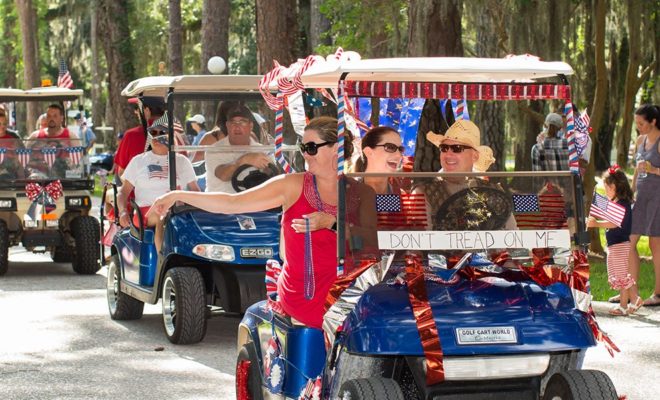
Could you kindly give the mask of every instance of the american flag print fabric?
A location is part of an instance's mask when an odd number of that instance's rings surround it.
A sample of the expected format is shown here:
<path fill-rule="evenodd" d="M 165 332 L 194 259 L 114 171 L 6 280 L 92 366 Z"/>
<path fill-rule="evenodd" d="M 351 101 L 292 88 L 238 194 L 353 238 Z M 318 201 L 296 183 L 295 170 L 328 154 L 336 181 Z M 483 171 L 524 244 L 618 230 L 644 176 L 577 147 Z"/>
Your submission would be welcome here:
<path fill-rule="evenodd" d="M 80 146 L 75 146 L 73 147 L 67 147 L 66 150 L 73 165 L 78 165 L 80 162 L 84 152 L 84 147 Z"/>
<path fill-rule="evenodd" d="M 625 216 L 626 210 L 623 206 L 611 201 L 604 196 L 595 192 L 589 214 L 589 216 L 601 220 L 606 220 L 620 227 Z"/>
<path fill-rule="evenodd" d="M 0 164 L 3 163 L 5 157 L 6 151 L 7 153 L 7 148 L 0 147 Z"/>
<path fill-rule="evenodd" d="M 58 150 L 57 148 L 53 147 L 46 147 L 41 149 L 41 151 L 47 164 L 50 168 L 52 167 L 55 161 Z"/>
<path fill-rule="evenodd" d="M 21 164 L 23 168 L 26 168 L 30 160 L 32 152 L 32 149 L 22 148 L 20 148 L 15 150 L 17 156 L 20 164 Z"/>
<path fill-rule="evenodd" d="M 59 73 L 58 77 L 57 86 L 61 88 L 65 88 L 69 89 L 73 87 L 73 82 L 65 61 L 61 58 L 59 66 Z"/>
<path fill-rule="evenodd" d="M 168 177 L 168 165 L 151 164 L 147 167 L 148 169 L 148 175 L 149 179 L 167 179 Z"/>
<path fill-rule="evenodd" d="M 406 193 L 400 194 L 376 194 L 376 200 L 377 222 L 379 228 L 426 228 L 427 224 L 427 219 L 425 199 L 424 194 Z"/>
<path fill-rule="evenodd" d="M 512 197 L 514 207 L 513 210 L 518 229 L 554 229 L 567 228 L 567 217 L 565 211 L 565 202 L 562 194 L 556 193 L 546 193 L 541 195 L 533 194 L 513 194 Z"/>

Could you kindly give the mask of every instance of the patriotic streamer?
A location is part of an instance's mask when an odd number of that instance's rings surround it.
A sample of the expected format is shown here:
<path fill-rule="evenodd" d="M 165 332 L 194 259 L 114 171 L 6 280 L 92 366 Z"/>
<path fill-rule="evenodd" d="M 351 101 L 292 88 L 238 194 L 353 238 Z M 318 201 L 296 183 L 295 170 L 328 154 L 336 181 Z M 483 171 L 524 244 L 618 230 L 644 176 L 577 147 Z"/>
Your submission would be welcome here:
<path fill-rule="evenodd" d="M 0 148 L 0 164 L 3 163 L 5 157 L 6 151 L 7 153 L 7 148 L 1 147 Z"/>
<path fill-rule="evenodd" d="M 345 157 L 344 148 L 345 120 L 345 103 L 344 86 L 344 82 L 342 79 L 339 83 L 338 94 L 338 104 L 337 108 L 338 122 L 338 128 L 337 132 L 338 142 L 338 168 L 337 172 L 338 176 L 343 175 L 344 171 L 344 155 Z"/>
<path fill-rule="evenodd" d="M 452 107 L 454 114 L 455 121 L 463 120 L 464 119 L 464 115 L 465 103 L 464 99 L 460 99 L 456 101 L 457 102 L 452 101 Z"/>
<path fill-rule="evenodd" d="M 284 157 L 282 149 L 283 141 L 283 125 L 284 103 L 282 100 L 281 106 L 276 109 L 275 114 L 275 157 L 278 162 L 282 167 L 286 173 L 290 173 L 292 170 L 292 168 Z M 278 94 L 278 98 L 282 95 Z"/>
<path fill-rule="evenodd" d="M 58 199 L 62 196 L 63 192 L 62 183 L 58 180 L 52 182 L 44 187 L 36 183 L 28 183 L 25 188 L 27 197 L 31 201 L 35 201 L 40 195 L 45 194 L 49 196 L 54 200 Z"/>
<path fill-rule="evenodd" d="M 65 149 L 69 155 L 70 161 L 71 159 L 72 164 L 77 165 L 79 165 L 80 162 L 84 153 L 84 147 L 80 146 L 75 146 L 73 147 L 68 147 Z"/>
<path fill-rule="evenodd" d="M 30 160 L 32 152 L 32 149 L 22 148 L 20 148 L 15 150 L 16 153 L 20 163 L 24 169 L 25 168 L 26 168 Z"/>
<path fill-rule="evenodd" d="M 565 106 L 565 114 L 567 118 L 566 127 L 567 133 L 566 138 L 568 143 L 569 157 L 569 166 L 571 172 L 579 174 L 579 170 L 578 157 L 575 140 L 575 127 L 574 120 L 573 107 L 570 99 L 567 99 Z"/>
<path fill-rule="evenodd" d="M 320 376 L 315 379 L 308 379 L 307 383 L 302 389 L 300 394 L 297 400 L 320 400 L 321 398 L 322 380 Z"/>
<path fill-rule="evenodd" d="M 55 147 L 45 147 L 41 149 L 41 151 L 47 164 L 51 169 L 55 161 L 57 152 L 59 150 Z"/>

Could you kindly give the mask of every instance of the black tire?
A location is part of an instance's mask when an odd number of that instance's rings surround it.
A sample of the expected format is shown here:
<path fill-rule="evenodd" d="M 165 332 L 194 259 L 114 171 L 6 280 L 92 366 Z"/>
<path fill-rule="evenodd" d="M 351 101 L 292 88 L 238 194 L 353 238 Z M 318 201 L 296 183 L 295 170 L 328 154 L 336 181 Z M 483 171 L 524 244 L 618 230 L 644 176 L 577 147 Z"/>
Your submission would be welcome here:
<path fill-rule="evenodd" d="M 108 307 L 111 319 L 116 320 L 135 320 L 142 318 L 144 307 L 144 303 L 120 291 L 119 286 L 120 278 L 119 261 L 117 255 L 113 255 L 108 265 L 107 282 L 107 297 Z"/>
<path fill-rule="evenodd" d="M 238 355 L 236 365 L 236 399 L 245 398 L 241 395 L 247 392 L 248 398 L 254 400 L 263 400 L 263 387 L 260 366 L 253 343 L 248 343 L 243 346 Z M 247 372 L 247 377 L 243 378 L 243 374 Z M 245 365 L 246 362 L 249 362 L 249 366 Z M 244 367 L 247 371 L 243 371 Z"/>
<path fill-rule="evenodd" d="M 8 260 L 9 244 L 9 233 L 8 228 L 4 220 L 0 220 L 0 276 L 7 274 L 9 264 Z"/>
<path fill-rule="evenodd" d="M 96 218 L 89 216 L 79 216 L 72 221 L 71 230 L 75 240 L 75 255 L 72 263 L 73 269 L 76 273 L 86 275 L 96 274 L 101 266 L 99 261 L 100 257 L 100 225 Z"/>
<path fill-rule="evenodd" d="M 347 381 L 341 386 L 339 399 L 361 400 L 373 399 L 394 400 L 404 400 L 404 396 L 398 383 L 391 379 L 376 376 L 368 378 L 356 379 Z"/>
<path fill-rule="evenodd" d="M 66 246 L 58 246 L 53 249 L 51 255 L 53 262 L 60 263 L 69 263 L 73 261 L 73 255 L 75 251 L 74 247 Z"/>
<path fill-rule="evenodd" d="M 177 344 L 190 344 L 200 342 L 205 336 L 207 324 L 206 309 L 206 297 L 204 280 L 201 274 L 197 269 L 189 267 L 177 267 L 169 270 L 165 276 L 162 287 L 163 324 L 165 332 L 170 342 Z"/>
<path fill-rule="evenodd" d="M 572 370 L 555 373 L 549 380 L 544 393 L 543 400 L 617 400 L 618 398 L 615 388 L 611 380 L 604 372 L 595 370 Z"/>

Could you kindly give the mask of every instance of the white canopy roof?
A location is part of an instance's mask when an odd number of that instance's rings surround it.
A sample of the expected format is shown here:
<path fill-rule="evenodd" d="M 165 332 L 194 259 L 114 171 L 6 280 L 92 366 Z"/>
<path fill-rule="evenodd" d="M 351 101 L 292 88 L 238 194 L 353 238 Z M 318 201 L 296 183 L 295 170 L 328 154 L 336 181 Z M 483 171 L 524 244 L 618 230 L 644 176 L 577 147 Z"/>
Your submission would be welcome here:
<path fill-rule="evenodd" d="M 200 93 L 231 92 L 258 91 L 258 84 L 261 79 L 261 75 L 184 75 L 182 76 L 160 76 L 140 78 L 129 83 L 122 92 L 122 95 L 131 97 L 140 95 L 151 96 L 165 96 L 170 88 L 174 88 L 175 93 Z"/>
<path fill-rule="evenodd" d="M 335 88 L 342 74 L 347 73 L 346 80 L 357 81 L 393 81 L 416 82 L 526 82 L 541 78 L 552 77 L 559 75 L 573 75 L 573 69 L 567 64 L 563 62 L 544 62 L 533 56 L 515 56 L 501 59 L 444 57 L 371 59 L 352 61 L 320 61 L 313 64 L 301 77 L 304 86 L 310 88 Z M 276 82 L 272 82 L 271 87 L 276 86 Z"/>
<path fill-rule="evenodd" d="M 75 100 L 83 95 L 83 90 L 79 89 L 69 89 L 56 87 L 52 86 L 53 87 L 43 87 L 26 90 L 4 88 L 0 88 L 0 101 L 54 101 Z"/>

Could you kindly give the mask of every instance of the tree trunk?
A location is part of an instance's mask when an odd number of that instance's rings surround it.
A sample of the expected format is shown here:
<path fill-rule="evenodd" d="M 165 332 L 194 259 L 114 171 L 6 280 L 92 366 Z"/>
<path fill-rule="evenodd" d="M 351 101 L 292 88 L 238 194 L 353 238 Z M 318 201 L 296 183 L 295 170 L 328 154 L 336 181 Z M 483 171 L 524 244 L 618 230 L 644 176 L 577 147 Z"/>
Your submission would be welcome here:
<path fill-rule="evenodd" d="M 204 0 L 202 11 L 202 26 L 201 39 L 202 50 L 200 74 L 210 74 L 207 68 L 208 60 L 214 56 L 221 56 L 228 64 L 229 60 L 228 46 L 229 30 L 230 0 Z M 207 101 L 202 104 L 203 114 L 207 121 L 207 128 L 212 129 L 215 118 L 216 106 L 215 102 Z M 224 73 L 228 73 L 227 68 Z"/>
<path fill-rule="evenodd" d="M 36 9 L 33 4 L 32 0 L 14 0 L 18 11 L 19 23 L 21 27 L 24 71 L 24 87 L 27 89 L 40 86 L 40 76 L 38 54 L 38 33 Z M 30 131 L 39 114 L 39 104 L 34 102 L 27 103 L 26 132 Z"/>
<path fill-rule="evenodd" d="M 181 16 L 181 5 L 180 0 L 168 0 L 169 22 L 169 45 L 168 47 L 170 70 L 171 75 L 176 76 L 183 74 L 183 47 L 182 43 L 183 37 L 183 32 Z M 180 119 L 185 119 L 183 104 L 182 102 L 175 102 L 174 116 Z"/>
<path fill-rule="evenodd" d="M 408 9 L 408 55 L 417 57 L 434 56 L 463 56 L 461 20 L 461 12 L 462 2 L 458 0 L 443 1 L 439 0 L 411 0 Z M 414 171 L 436 171 L 440 169 L 439 158 L 439 153 L 436 147 L 426 141 L 425 133 L 432 130 L 436 133 L 443 133 L 449 128 L 439 109 L 439 100 L 426 100 L 420 121 L 416 143 Z"/>
<path fill-rule="evenodd" d="M 120 95 L 123 89 L 135 76 L 133 62 L 133 51 L 127 18 L 116 18 L 122 16 L 128 15 L 128 0 L 99 0 L 98 5 L 99 26 L 98 32 L 100 36 L 96 38 L 103 44 L 108 70 L 108 105 L 112 112 L 112 119 L 108 119 L 114 128 L 114 132 L 123 131 L 136 125 L 133 111 L 126 98 Z"/>
<path fill-rule="evenodd" d="M 4 23 L 0 28 L 0 35 L 4 38 L 2 42 L 2 47 L 0 47 L 0 54 L 3 54 L 3 63 L 0 64 L 0 76 L 4 77 L 3 82 L 0 82 L 4 87 L 13 88 L 17 87 L 16 71 L 17 59 L 15 55 L 15 44 L 18 40 L 13 28 L 16 24 L 16 19 L 12 12 L 13 7 L 10 0 L 3 0 L 0 4 L 0 15 L 3 15 Z"/>
<path fill-rule="evenodd" d="M 330 21 L 320 11 L 320 7 L 324 0 L 311 0 L 310 5 L 310 36 L 309 40 L 312 53 L 314 53 L 317 46 L 322 45 L 331 45 L 332 43 L 331 36 L 322 34 L 330 31 Z"/>
<path fill-rule="evenodd" d="M 595 11 L 595 30 L 594 45 L 596 76 L 596 83 L 590 123 L 592 128 L 591 136 L 593 144 L 592 149 L 592 158 L 593 160 L 594 149 L 599 148 L 599 131 L 603 122 L 607 95 L 608 95 L 608 82 L 607 69 L 605 55 L 605 39 L 606 17 L 607 11 L 606 0 L 596 0 Z M 585 200 L 586 204 L 591 204 L 595 182 L 594 176 L 595 172 L 595 164 L 590 162 L 584 177 L 585 195 Z M 599 234 L 597 229 L 591 229 L 590 234 L 591 244 L 591 252 L 602 253 L 603 249 Z"/>
<path fill-rule="evenodd" d="M 462 0 L 410 0 L 408 11 L 408 55 L 412 57 L 439 56 L 453 56 L 462 57 L 464 52 L 462 43 L 461 14 Z"/>
<path fill-rule="evenodd" d="M 263 74 L 272 69 L 274 59 L 282 65 L 287 66 L 296 61 L 298 53 L 298 26 L 295 0 L 282 0 L 278 1 L 266 0 L 256 0 L 257 59 L 257 67 L 258 73 Z"/>
<path fill-rule="evenodd" d="M 98 4 L 98 0 L 92 0 L 90 12 L 91 16 L 91 65 L 92 79 L 91 86 L 92 112 L 94 127 L 104 126 L 102 93 L 99 58 L 101 55 L 98 48 Z M 116 135 L 108 134 L 105 132 L 96 131 L 97 136 L 102 135 L 103 139 L 103 143 L 106 150 L 112 150 L 116 149 Z"/>

